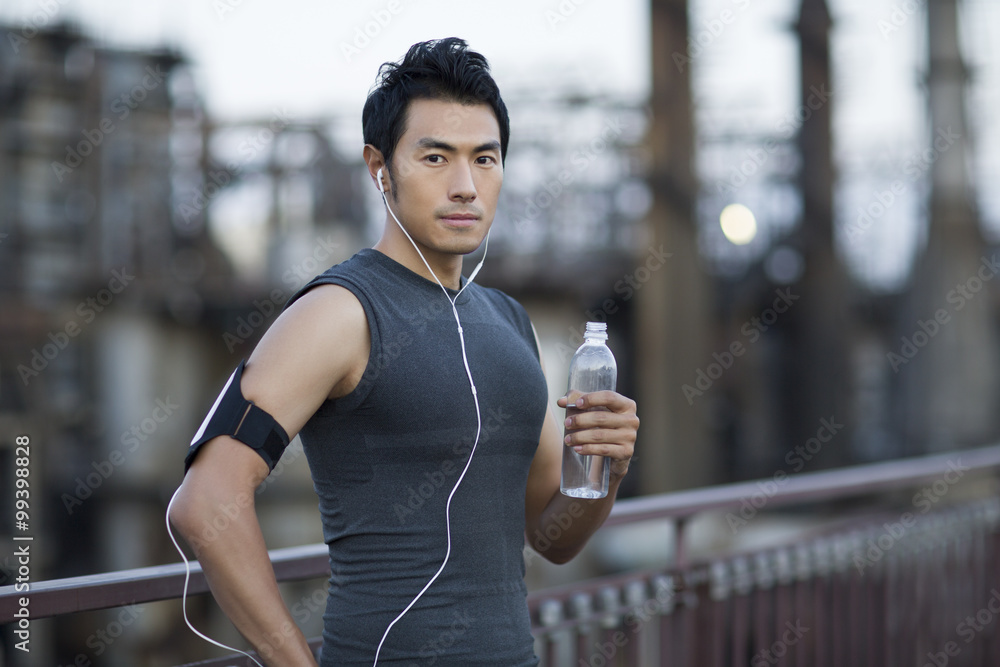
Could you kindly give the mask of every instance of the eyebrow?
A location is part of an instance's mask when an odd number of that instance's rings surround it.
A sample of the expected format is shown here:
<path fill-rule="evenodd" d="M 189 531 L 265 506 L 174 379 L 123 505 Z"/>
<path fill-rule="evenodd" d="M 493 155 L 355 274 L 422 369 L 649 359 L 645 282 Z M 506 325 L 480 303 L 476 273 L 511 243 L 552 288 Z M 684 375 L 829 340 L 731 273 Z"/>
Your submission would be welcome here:
<path fill-rule="evenodd" d="M 455 152 L 459 150 L 453 145 L 441 140 L 428 137 L 418 139 L 417 148 L 431 148 Z M 489 151 L 500 151 L 500 142 L 493 140 L 474 147 L 472 152 L 477 153 Z"/>

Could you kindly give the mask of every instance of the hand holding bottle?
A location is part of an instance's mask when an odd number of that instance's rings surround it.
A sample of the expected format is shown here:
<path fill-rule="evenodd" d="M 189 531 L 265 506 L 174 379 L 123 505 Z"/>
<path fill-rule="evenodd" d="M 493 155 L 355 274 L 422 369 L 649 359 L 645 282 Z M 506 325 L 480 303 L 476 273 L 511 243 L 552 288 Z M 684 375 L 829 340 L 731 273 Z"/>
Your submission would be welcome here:
<path fill-rule="evenodd" d="M 635 402 L 614 391 L 616 380 L 616 367 L 614 358 L 604 342 L 607 338 L 604 323 L 588 323 L 584 343 L 571 360 L 567 395 L 559 399 L 558 406 L 567 408 L 564 441 L 567 446 L 563 455 L 561 491 L 566 495 L 582 498 L 600 498 L 607 495 L 609 474 L 625 475 L 632 455 L 639 421 L 636 412 Z"/>

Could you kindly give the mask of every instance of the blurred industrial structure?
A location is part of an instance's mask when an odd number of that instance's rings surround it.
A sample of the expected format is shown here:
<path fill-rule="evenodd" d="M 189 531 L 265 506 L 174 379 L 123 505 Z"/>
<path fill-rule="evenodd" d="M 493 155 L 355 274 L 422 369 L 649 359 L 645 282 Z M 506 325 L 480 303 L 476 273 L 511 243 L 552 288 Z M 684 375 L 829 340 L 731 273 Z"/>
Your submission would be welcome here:
<path fill-rule="evenodd" d="M 333 140 L 340 119 L 299 120 L 278 109 L 269 117 L 222 124 L 208 118 L 181 53 L 121 50 L 99 45 L 71 26 L 61 26 L 18 41 L 16 56 L 0 58 L 0 208 L 3 218 L 0 265 L 4 317 L 0 323 L 0 420 L 5 432 L 30 433 L 40 445 L 32 470 L 41 497 L 33 514 L 46 546 L 37 577 L 69 576 L 176 559 L 162 528 L 165 501 L 179 482 L 184 449 L 221 379 L 250 351 L 289 297 L 311 277 L 378 239 L 362 194 L 368 191 L 360 159 L 345 160 Z M 557 98 L 533 104 L 534 117 L 516 137 L 514 162 L 544 164 L 537 181 L 512 178 L 504 197 L 510 217 L 495 236 L 483 279 L 564 317 L 539 317 L 539 326 L 564 343 L 553 348 L 549 365 L 561 376 L 576 344 L 571 323 L 600 288 L 630 268 L 646 192 L 635 150 L 643 130 L 644 114 L 615 103 L 578 123 L 574 130 L 592 138 L 574 144 L 573 129 L 564 123 L 568 108 L 590 108 L 589 101 Z M 261 515 L 272 546 L 320 541 L 316 504 L 299 446 L 286 453 L 289 471 L 271 475 Z M 174 609 L 165 623 L 144 618 L 125 642 L 164 651 L 179 626 Z M 65 659 L 84 644 L 91 629 L 68 620 L 49 627 L 52 659 Z M 627 327 L 617 330 L 623 382 L 628 382 Z M 252 218 L 260 227 L 229 233 L 225 225 L 234 215 Z M 4 448 L 0 474 L 12 475 L 14 448 Z M 592 267 L 581 282 L 567 270 L 583 259 Z M 573 162 L 574 171 L 560 175 L 555 165 Z"/>
<path fill-rule="evenodd" d="M 359 242 L 363 214 L 352 169 L 339 158 L 321 128 L 276 117 L 240 128 L 215 126 L 205 113 L 186 62 L 177 53 L 128 51 L 100 46 L 71 27 L 64 26 L 17 41 L 20 31 L 4 30 L 5 42 L 16 45 L 15 57 L 0 57 L 0 195 L 4 235 L 0 244 L 0 275 L 4 315 L 0 320 L 0 422 L 5 433 L 32 433 L 37 444 L 31 470 L 36 487 L 32 514 L 43 545 L 34 564 L 37 577 L 86 573 L 175 559 L 162 527 L 164 501 L 179 482 L 184 449 L 219 378 L 245 355 L 291 293 L 311 275 L 344 257 L 330 254 Z M 243 278 L 210 232 L 209 209 L 222 192 L 263 178 L 276 194 L 267 218 L 275 258 L 256 280 Z M 91 629 L 63 625 L 52 629 L 50 659 L 83 646 Z M 170 641 L 145 619 L 127 641 L 140 644 Z M 316 511 L 307 486 L 285 483 L 287 501 Z M 237 158 L 211 148 L 236 130 L 244 135 Z M 308 226 L 302 226 L 300 201 L 294 198 L 304 184 L 308 196 Z M 3 451 L 3 475 L 12 475 L 13 448 Z M 287 540 L 315 540 L 316 528 L 290 535 Z M 292 251 L 295 243 L 320 256 L 322 261 Z M 276 520 L 276 534 L 294 523 Z M 7 511 L 3 533 L 12 531 Z M 294 276 L 271 280 L 294 269 Z"/>
<path fill-rule="evenodd" d="M 651 7 L 653 80 L 650 100 L 589 99 L 564 90 L 506 92 L 513 124 L 504 191 L 481 281 L 518 297 L 532 315 L 541 338 L 554 399 L 587 319 L 607 320 L 619 367 L 619 391 L 637 398 L 642 425 L 634 470 L 622 495 L 649 494 L 791 472 L 790 452 L 808 471 L 984 444 L 999 435 L 995 263 L 981 229 L 969 163 L 975 146 L 964 101 L 969 74 L 960 48 L 957 0 L 930 0 L 927 12 L 927 146 L 934 158 L 918 176 L 927 189 L 927 235 L 907 289 L 883 294 L 858 281 L 844 263 L 833 128 L 831 16 L 825 0 L 802 0 L 788 37 L 798 43 L 800 113 L 788 127 L 765 135 L 701 126 L 692 83 L 691 38 L 688 0 L 653 0 Z M 270 117 L 221 123 L 208 116 L 183 53 L 117 49 L 99 44 L 70 25 L 32 33 L 13 27 L 0 29 L 0 336 L 0 433 L 31 433 L 38 445 L 32 464 L 41 560 L 34 563 L 38 578 L 62 577 L 175 561 L 162 527 L 165 502 L 179 481 L 184 448 L 225 375 L 250 351 L 289 297 L 312 276 L 377 240 L 383 213 L 354 148 L 337 143 L 338 128 L 359 119 L 292 117 L 278 107 Z M 265 484 L 261 517 L 271 547 L 322 541 L 307 469 L 294 444 L 281 471 Z M 179 662 L 177 608 L 152 606 L 121 643 Z M 738 253 L 717 232 L 719 212 L 736 202 L 771 220 L 771 234 Z M 49 659 L 71 661 L 94 629 L 69 617 L 47 624 Z M 230 631 L 204 598 L 197 598 L 192 612 L 215 637 Z M 0 442 L 0 479 L 13 479 L 13 450 L 7 437 Z M 12 533 L 10 497 L 0 497 L 0 537 Z M 878 187 L 883 211 L 902 193 Z M 0 586 L 9 583 L 10 563 L 0 561 Z M 545 584 L 545 569 L 528 572 L 533 585 Z M 131 665 L 127 657 L 110 657 L 98 664 Z M 0 632 L 0 644 L 10 657 L 10 637 Z"/>

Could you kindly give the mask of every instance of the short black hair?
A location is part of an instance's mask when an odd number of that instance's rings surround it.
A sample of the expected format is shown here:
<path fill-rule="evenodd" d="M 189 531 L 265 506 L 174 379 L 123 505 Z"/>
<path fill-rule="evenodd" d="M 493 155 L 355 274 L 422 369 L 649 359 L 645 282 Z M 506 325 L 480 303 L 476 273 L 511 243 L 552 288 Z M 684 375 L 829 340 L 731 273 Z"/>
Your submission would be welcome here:
<path fill-rule="evenodd" d="M 386 62 L 381 65 L 375 85 L 368 96 L 362 112 L 363 139 L 381 152 L 388 168 L 399 140 L 404 132 L 409 104 L 413 99 L 437 99 L 465 104 L 487 104 L 495 113 L 500 128 L 501 162 L 505 160 L 510 131 L 508 113 L 486 58 L 479 53 L 468 49 L 467 41 L 454 37 L 417 43 L 410 47 L 400 63 Z"/>

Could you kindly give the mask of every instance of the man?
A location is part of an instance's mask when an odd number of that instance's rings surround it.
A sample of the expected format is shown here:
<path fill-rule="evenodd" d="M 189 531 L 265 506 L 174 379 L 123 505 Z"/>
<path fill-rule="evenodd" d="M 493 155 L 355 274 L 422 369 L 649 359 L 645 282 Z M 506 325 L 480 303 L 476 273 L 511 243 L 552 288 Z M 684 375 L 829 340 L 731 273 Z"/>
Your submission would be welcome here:
<path fill-rule="evenodd" d="M 535 333 L 522 307 L 506 295 L 462 279 L 462 258 L 482 245 L 495 215 L 509 133 L 508 115 L 484 58 L 456 38 L 414 44 L 400 64 L 386 62 L 364 108 L 364 160 L 388 207 L 384 231 L 377 244 L 321 275 L 295 295 L 256 347 L 234 389 L 257 407 L 260 424 L 272 416 L 277 425 L 269 433 L 291 437 L 300 432 L 319 500 L 332 571 L 321 658 L 324 667 L 353 664 L 536 665 L 525 598 L 523 548 L 525 537 L 545 557 L 560 564 L 575 556 L 608 515 L 632 454 L 638 422 L 633 401 L 612 391 L 570 396 L 583 411 L 566 420 L 566 441 L 549 408 Z M 252 503 L 211 542 L 196 540 L 205 526 L 237 497 L 250 498 L 281 452 L 257 450 L 226 434 L 203 437 L 204 426 L 169 519 L 194 546 L 218 603 L 270 666 L 316 665 L 279 594 Z M 559 493 L 562 446 L 611 458 L 611 490 L 604 500 L 574 500 Z M 221 396 L 205 424 L 225 405 Z"/>

